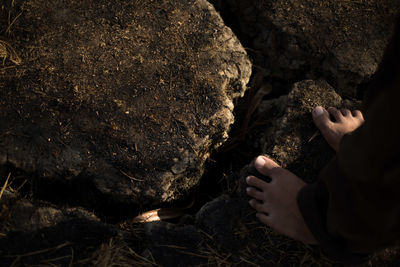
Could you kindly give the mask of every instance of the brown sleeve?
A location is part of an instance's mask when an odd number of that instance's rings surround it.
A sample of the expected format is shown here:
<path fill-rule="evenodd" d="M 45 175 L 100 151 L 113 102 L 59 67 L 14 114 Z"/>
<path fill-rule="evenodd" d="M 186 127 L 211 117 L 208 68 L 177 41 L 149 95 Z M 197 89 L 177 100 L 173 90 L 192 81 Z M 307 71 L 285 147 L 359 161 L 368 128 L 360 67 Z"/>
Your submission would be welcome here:
<path fill-rule="evenodd" d="M 393 86 L 380 96 L 370 108 L 364 124 L 354 132 L 343 137 L 339 153 L 321 172 L 318 181 L 314 184 L 303 187 L 298 196 L 298 204 L 305 221 L 327 255 L 337 260 L 350 263 L 356 263 L 368 254 L 383 248 L 394 245 L 399 242 L 400 238 L 400 114 L 398 102 L 400 98 L 400 86 Z"/>
<path fill-rule="evenodd" d="M 377 86 L 382 86 L 379 93 L 369 94 L 374 98 L 368 102 L 368 108 L 364 124 L 354 132 L 344 136 L 341 142 L 340 151 L 334 159 L 322 170 L 316 183 L 306 186 L 299 192 L 298 199 L 299 208 L 307 224 L 322 248 L 329 257 L 340 261 L 350 263 L 356 263 L 362 261 L 369 254 L 378 250 L 398 243 L 400 238 L 400 110 L 400 21 L 399 19 L 396 32 L 386 51 L 385 55 L 373 82 L 371 91 L 378 92 Z"/>
<path fill-rule="evenodd" d="M 346 241 L 346 245 L 351 251 L 369 253 L 393 245 L 400 240 L 400 129 L 400 113 L 398 108 L 400 97 L 400 85 L 391 88 L 374 103 L 369 110 L 368 116 L 363 126 L 351 134 L 344 137 L 341 144 L 340 151 L 337 155 L 337 168 L 341 175 L 335 177 L 321 172 L 321 180 L 325 183 L 329 193 L 329 202 L 327 216 L 327 228 L 330 233 L 343 237 Z"/>
<path fill-rule="evenodd" d="M 333 260 L 348 264 L 358 264 L 363 262 L 368 259 L 370 253 L 355 253 L 348 248 L 346 242 L 346 237 L 328 231 L 328 224 L 331 225 L 331 223 L 327 221 L 328 217 L 328 213 L 332 214 L 329 206 L 330 202 L 335 201 L 331 197 L 336 191 L 331 188 L 328 189 L 323 179 L 319 179 L 317 182 L 306 186 L 300 191 L 297 198 L 300 211 L 307 225 L 319 244 L 324 253 Z M 338 182 L 343 176 L 337 165 L 337 160 L 336 157 L 320 172 L 320 178 L 325 177 L 329 177 L 333 180 L 337 178 Z M 344 195 L 339 193 L 339 198 Z M 344 216 L 346 214 L 340 214 Z"/>

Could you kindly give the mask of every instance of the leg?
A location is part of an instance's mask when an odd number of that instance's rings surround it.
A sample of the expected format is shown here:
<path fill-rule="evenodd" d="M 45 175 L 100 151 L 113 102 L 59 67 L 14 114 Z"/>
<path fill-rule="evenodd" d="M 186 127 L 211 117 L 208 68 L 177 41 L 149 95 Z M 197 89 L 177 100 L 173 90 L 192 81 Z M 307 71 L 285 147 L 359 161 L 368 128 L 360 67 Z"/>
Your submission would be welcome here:
<path fill-rule="evenodd" d="M 271 178 L 271 182 L 268 183 L 253 176 L 247 177 L 246 181 L 249 186 L 246 193 L 252 198 L 249 203 L 253 208 L 257 210 L 257 216 L 261 222 L 269 226 L 278 232 L 292 238 L 308 244 L 316 244 L 317 242 L 306 225 L 298 207 L 297 200 L 298 193 L 306 184 L 294 174 L 282 168 L 276 163 L 267 157 L 261 156 L 256 159 L 255 165 L 256 169 L 261 173 Z M 313 118 L 315 123 L 329 144 L 338 152 L 341 139 L 345 134 L 353 131 L 361 125 L 364 120 L 360 111 L 351 111 L 346 109 L 338 110 L 331 107 L 326 110 L 321 107 L 316 107 L 313 112 Z M 330 119 L 329 114 L 333 115 L 334 121 Z"/>

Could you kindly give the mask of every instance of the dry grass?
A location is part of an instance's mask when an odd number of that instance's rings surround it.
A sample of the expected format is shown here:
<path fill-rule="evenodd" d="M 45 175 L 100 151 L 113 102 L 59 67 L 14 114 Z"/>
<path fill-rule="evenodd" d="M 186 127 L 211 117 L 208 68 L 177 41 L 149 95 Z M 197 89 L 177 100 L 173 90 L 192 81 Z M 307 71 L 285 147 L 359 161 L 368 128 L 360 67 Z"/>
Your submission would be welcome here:
<path fill-rule="evenodd" d="M 13 68 L 17 65 L 21 65 L 22 61 L 14 47 L 11 45 L 10 41 L 6 41 L 7 38 L 0 36 L 0 59 L 2 62 L 3 68 L 0 68 L 0 72 L 8 69 Z M 4 1 L 0 5 L 3 15 L 7 14 L 7 18 L 0 18 L 2 21 L 6 20 L 7 22 L 6 28 L 2 28 L 0 25 L 0 31 L 4 33 L 6 36 L 10 37 L 12 33 L 12 29 L 18 18 L 22 15 L 22 11 L 13 17 L 13 13 L 15 13 L 16 4 L 14 0 L 10 0 L 8 6 Z M 12 65 L 5 66 L 7 58 L 12 64 Z"/>
<path fill-rule="evenodd" d="M 98 250 L 96 250 L 90 258 L 78 261 L 74 264 L 81 265 L 87 265 L 103 267 L 110 266 L 126 267 L 133 266 L 159 266 L 150 255 L 151 259 L 142 256 L 137 253 L 123 242 L 121 241 L 115 241 L 112 237 L 108 243 L 103 243 Z"/>
<path fill-rule="evenodd" d="M 19 255 L 10 255 L 5 257 L 10 258 L 15 258 L 10 266 L 19 266 L 24 265 L 32 259 L 26 259 L 30 257 L 35 257 L 42 258 L 42 260 L 39 259 L 35 265 L 28 265 L 31 266 L 84 266 L 109 267 L 152 266 L 159 266 L 152 257 L 150 253 L 150 257 L 144 257 L 139 254 L 122 241 L 111 238 L 108 243 L 104 243 L 89 257 L 85 259 L 75 259 L 73 244 L 69 242 L 66 242 L 55 247 L 34 251 Z M 51 257 L 51 254 L 59 251 L 68 247 L 70 247 L 70 252 L 56 257 Z"/>
<path fill-rule="evenodd" d="M 11 255 L 6 257 L 9 257 L 14 258 L 15 256 L 15 259 L 11 265 L 11 267 L 15 266 L 19 266 L 21 265 L 21 261 L 23 258 L 30 257 L 57 251 L 65 247 L 70 246 L 71 246 L 71 242 L 66 242 L 64 243 L 59 245 L 55 247 L 39 250 L 19 255 Z M 72 253 L 71 255 L 67 255 L 55 258 L 51 258 L 44 260 L 43 259 L 40 263 L 41 266 L 54 266 L 54 262 L 55 262 L 66 259 L 67 258 L 71 258 L 70 263 L 69 265 L 72 266 L 73 256 L 73 250 L 71 249 Z"/>
<path fill-rule="evenodd" d="M 17 20 L 22 14 L 22 12 L 20 12 L 11 22 L 10 19 L 10 14 L 9 17 L 8 26 L 6 30 L 6 34 L 10 35 L 11 33 L 11 29 L 14 24 Z"/>
<path fill-rule="evenodd" d="M 0 40 L 0 59 L 1 57 L 3 62 L 2 63 L 4 67 L 5 63 L 6 59 L 7 59 L 16 65 L 20 65 L 22 62 L 22 60 L 18 55 L 15 49 L 7 42 L 3 40 Z"/>
<path fill-rule="evenodd" d="M 217 241 L 207 234 L 203 232 L 207 237 L 209 241 L 207 246 L 199 251 L 199 256 L 207 256 L 208 260 L 208 265 L 214 266 L 304 266 L 327 267 L 344 266 L 329 259 L 317 248 L 308 246 L 283 236 L 277 233 L 267 226 L 262 225 L 256 221 L 250 221 L 238 226 L 234 235 L 243 240 L 243 245 L 236 254 L 228 253 L 221 248 Z M 358 265 L 352 265 L 360 267 L 381 266 L 392 266 L 395 259 L 400 257 L 400 248 L 390 248 L 376 254 L 368 262 Z"/>
<path fill-rule="evenodd" d="M 202 257 L 207 259 L 207 265 L 214 266 L 314 266 L 321 267 L 338 266 L 322 255 L 319 251 L 312 248 L 301 243 L 285 237 L 277 233 L 270 228 L 261 224 L 255 220 L 252 212 L 243 221 L 235 224 L 232 234 L 236 237 L 238 247 L 236 251 L 231 249 L 228 250 L 223 247 L 220 241 L 214 239 L 214 237 L 202 231 L 203 238 L 206 243 L 195 253 L 189 253 L 197 257 Z M 185 253 L 185 249 L 179 248 L 179 253 Z"/>
<path fill-rule="evenodd" d="M 19 193 L 22 188 L 28 183 L 28 179 L 24 176 L 11 176 L 11 172 L 10 172 L 5 180 L 4 184 L 3 185 L 0 190 L 0 201 L 5 190 L 15 194 Z"/>

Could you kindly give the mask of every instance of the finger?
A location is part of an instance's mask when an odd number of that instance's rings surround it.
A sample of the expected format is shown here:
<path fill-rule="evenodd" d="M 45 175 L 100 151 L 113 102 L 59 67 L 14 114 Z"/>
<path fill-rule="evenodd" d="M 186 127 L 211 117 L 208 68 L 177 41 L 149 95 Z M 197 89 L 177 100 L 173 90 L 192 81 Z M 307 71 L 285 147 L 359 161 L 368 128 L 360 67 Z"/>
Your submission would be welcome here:
<path fill-rule="evenodd" d="M 256 177 L 252 176 L 248 176 L 246 179 L 246 183 L 250 186 L 258 188 L 263 191 L 265 191 L 267 189 L 268 185 L 268 183 Z"/>
<path fill-rule="evenodd" d="M 280 168 L 280 167 L 276 162 L 272 160 L 267 157 L 263 156 L 259 156 L 256 160 L 254 164 L 254 165 L 258 172 L 259 172 L 264 175 L 269 176 L 273 173 L 275 169 Z"/>
<path fill-rule="evenodd" d="M 329 107 L 328 109 L 329 115 L 330 113 L 337 122 L 338 122 L 342 120 L 343 118 L 343 116 L 341 112 L 337 109 L 333 107 Z"/>
<path fill-rule="evenodd" d="M 255 199 L 260 200 L 265 200 L 265 194 L 263 192 L 259 191 L 253 187 L 247 187 L 246 189 L 247 195 Z"/>

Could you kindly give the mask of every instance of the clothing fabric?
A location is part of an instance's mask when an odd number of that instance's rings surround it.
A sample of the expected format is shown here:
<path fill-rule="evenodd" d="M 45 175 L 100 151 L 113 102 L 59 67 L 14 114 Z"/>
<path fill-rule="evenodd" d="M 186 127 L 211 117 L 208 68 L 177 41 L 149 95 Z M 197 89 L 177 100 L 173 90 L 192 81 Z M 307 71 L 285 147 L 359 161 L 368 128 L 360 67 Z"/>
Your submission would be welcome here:
<path fill-rule="evenodd" d="M 366 260 L 370 254 L 384 248 L 398 244 L 400 240 L 400 19 L 398 19 L 395 33 L 386 51 L 378 70 L 372 79 L 366 101 L 365 121 L 363 125 L 350 134 L 345 135 L 342 139 L 339 151 L 334 159 L 321 171 L 317 182 L 306 186 L 298 194 L 298 205 L 306 223 L 326 254 L 333 259 L 346 263 L 355 264 Z"/>

